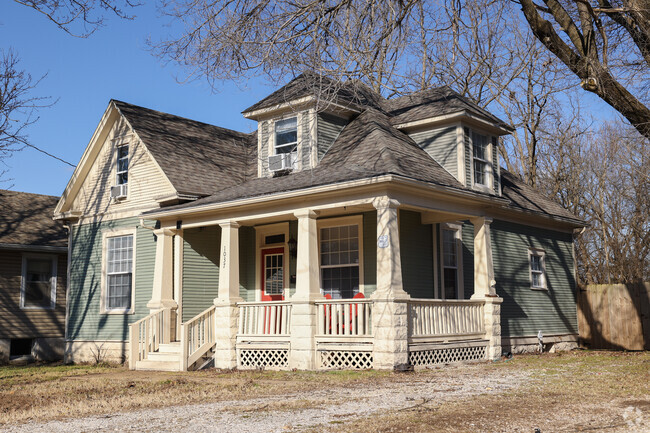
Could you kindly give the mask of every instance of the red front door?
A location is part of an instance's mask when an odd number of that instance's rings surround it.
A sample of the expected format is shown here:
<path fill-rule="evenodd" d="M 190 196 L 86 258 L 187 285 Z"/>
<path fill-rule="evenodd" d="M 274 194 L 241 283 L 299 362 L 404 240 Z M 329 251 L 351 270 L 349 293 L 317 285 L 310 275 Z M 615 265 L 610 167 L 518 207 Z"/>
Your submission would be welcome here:
<path fill-rule="evenodd" d="M 284 300 L 284 247 L 278 247 L 262 250 L 261 262 L 262 264 L 261 270 L 262 274 L 262 292 L 261 301 L 279 301 Z"/>

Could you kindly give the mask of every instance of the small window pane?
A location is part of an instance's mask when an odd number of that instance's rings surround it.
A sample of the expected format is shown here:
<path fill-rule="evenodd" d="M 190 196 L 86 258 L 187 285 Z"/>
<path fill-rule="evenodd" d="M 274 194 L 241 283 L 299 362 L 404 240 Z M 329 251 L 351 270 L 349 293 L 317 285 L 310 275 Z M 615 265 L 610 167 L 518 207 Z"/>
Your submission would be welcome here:
<path fill-rule="evenodd" d="M 26 265 L 24 287 L 24 307 L 34 307 L 47 308 L 51 307 L 52 275 L 52 261 L 49 259 L 36 259 L 30 258 L 26 260 Z"/>

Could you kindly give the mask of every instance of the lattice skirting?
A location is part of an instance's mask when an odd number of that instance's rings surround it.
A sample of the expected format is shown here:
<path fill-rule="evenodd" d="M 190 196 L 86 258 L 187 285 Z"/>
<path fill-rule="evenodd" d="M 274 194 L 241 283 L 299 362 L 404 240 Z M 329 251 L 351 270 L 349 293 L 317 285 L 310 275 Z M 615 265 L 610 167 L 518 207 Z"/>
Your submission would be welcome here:
<path fill-rule="evenodd" d="M 238 367 L 244 369 L 262 368 L 279 369 L 289 368 L 288 358 L 289 350 L 287 349 L 240 349 L 238 352 Z"/>
<path fill-rule="evenodd" d="M 337 350 L 324 350 L 318 352 L 319 369 L 369 369 L 373 367 L 373 357 L 371 351 L 359 351 Z"/>
<path fill-rule="evenodd" d="M 410 351 L 409 356 L 409 363 L 415 366 L 427 366 L 460 362 L 483 360 L 487 357 L 487 346 L 470 346 L 468 347 L 455 347 Z"/>

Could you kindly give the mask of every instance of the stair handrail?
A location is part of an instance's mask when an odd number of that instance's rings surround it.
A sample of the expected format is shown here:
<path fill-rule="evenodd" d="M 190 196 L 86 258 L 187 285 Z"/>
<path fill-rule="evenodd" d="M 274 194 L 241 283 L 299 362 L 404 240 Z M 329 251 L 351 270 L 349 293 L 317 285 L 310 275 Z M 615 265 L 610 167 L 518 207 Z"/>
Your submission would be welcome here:
<path fill-rule="evenodd" d="M 138 361 L 146 360 L 149 352 L 154 352 L 158 350 L 160 343 L 168 342 L 170 330 L 168 326 L 171 316 L 171 308 L 161 308 L 138 320 L 129 325 L 129 369 L 134 370 Z"/>
<path fill-rule="evenodd" d="M 185 371 L 210 350 L 216 343 L 216 307 L 212 306 L 200 313 L 181 325 L 181 355 L 180 364 L 181 371 Z"/>

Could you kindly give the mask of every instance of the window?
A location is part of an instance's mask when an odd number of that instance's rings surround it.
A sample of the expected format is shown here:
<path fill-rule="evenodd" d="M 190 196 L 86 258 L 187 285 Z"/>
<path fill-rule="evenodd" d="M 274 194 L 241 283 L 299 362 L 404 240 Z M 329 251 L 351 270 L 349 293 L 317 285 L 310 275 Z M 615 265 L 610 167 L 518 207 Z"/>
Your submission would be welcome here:
<path fill-rule="evenodd" d="M 106 311 L 127 311 L 131 310 L 132 291 L 133 251 L 133 235 L 108 237 L 106 240 L 106 285 L 104 305 Z"/>
<path fill-rule="evenodd" d="M 442 277 L 442 295 L 443 299 L 457 299 L 459 296 L 459 247 L 459 230 L 453 229 L 442 229 L 442 266 L 443 270 Z"/>
<path fill-rule="evenodd" d="M 56 271 L 57 261 L 56 257 L 35 255 L 33 256 L 24 256 L 22 266 L 21 303 L 21 308 L 28 309 L 51 309 L 55 307 L 56 283 Z"/>
<path fill-rule="evenodd" d="M 529 252 L 530 276 L 531 286 L 534 289 L 547 289 L 546 281 L 545 262 L 545 255 L 544 251 L 535 249 L 530 249 Z"/>
<path fill-rule="evenodd" d="M 281 120 L 280 120 L 275 123 L 275 154 L 279 154 L 295 152 L 297 148 L 297 117 Z"/>
<path fill-rule="evenodd" d="M 128 175 L 129 153 L 129 145 L 123 145 L 118 147 L 117 148 L 117 166 L 116 170 L 117 176 L 117 185 L 122 185 L 128 183 Z"/>
<path fill-rule="evenodd" d="M 334 299 L 348 299 L 359 293 L 360 281 L 360 260 L 359 225 L 346 225 L 320 228 L 320 258 L 323 295 L 329 295 Z"/>
<path fill-rule="evenodd" d="M 488 155 L 489 144 L 488 137 L 484 135 L 479 134 L 472 132 L 473 157 L 474 179 L 474 185 L 481 185 L 487 187 L 489 186 L 489 153 Z"/>

